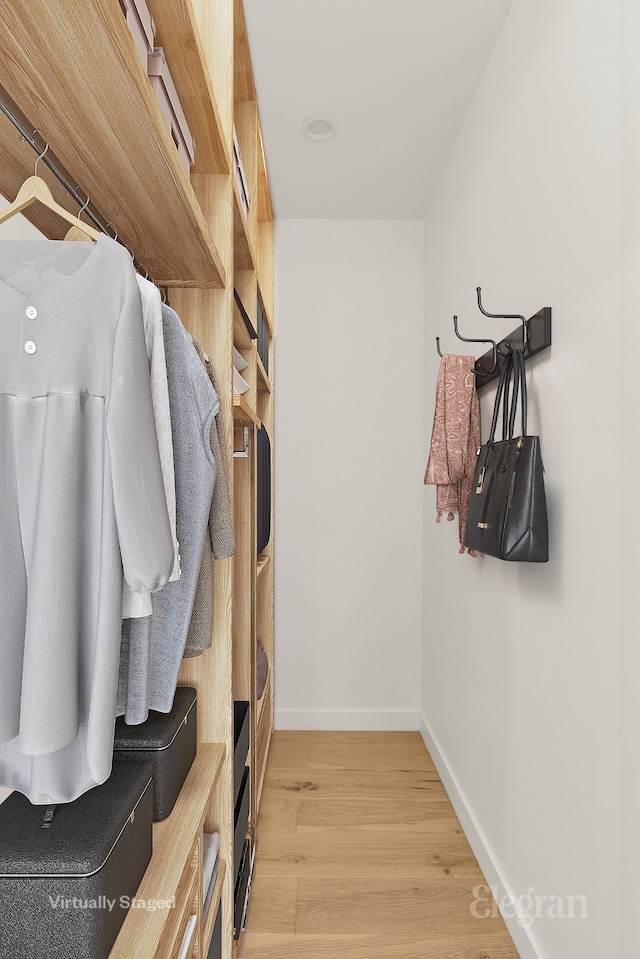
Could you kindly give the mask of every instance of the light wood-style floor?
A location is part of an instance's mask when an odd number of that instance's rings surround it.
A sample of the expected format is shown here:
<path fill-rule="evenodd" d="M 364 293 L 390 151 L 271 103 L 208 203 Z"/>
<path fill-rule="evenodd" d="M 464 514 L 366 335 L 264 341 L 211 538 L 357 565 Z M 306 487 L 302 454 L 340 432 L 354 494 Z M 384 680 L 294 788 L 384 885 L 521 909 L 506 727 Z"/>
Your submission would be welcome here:
<path fill-rule="evenodd" d="M 246 929 L 240 944 L 239 959 L 518 959 L 518 954 L 501 918 L 475 918 L 471 911 L 474 887 L 486 883 L 419 733 L 278 732 L 274 733 L 263 792 L 255 870 Z"/>

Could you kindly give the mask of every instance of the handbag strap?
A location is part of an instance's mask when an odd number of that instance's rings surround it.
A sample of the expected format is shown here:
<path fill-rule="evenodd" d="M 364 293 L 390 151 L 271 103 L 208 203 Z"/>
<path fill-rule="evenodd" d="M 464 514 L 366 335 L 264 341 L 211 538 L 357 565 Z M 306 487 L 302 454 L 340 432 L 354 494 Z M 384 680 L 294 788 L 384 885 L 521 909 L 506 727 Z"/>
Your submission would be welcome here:
<path fill-rule="evenodd" d="M 527 435 L 527 390 L 525 366 L 525 360 L 523 350 L 512 350 L 514 369 L 514 386 L 511 399 L 511 407 L 509 417 L 508 438 L 512 439 L 513 437 L 518 399 L 520 396 L 521 410 L 521 418 L 522 436 Z"/>
<path fill-rule="evenodd" d="M 512 348 L 508 346 L 509 354 L 511 361 L 511 375 L 505 386 L 505 392 L 503 402 L 503 419 L 502 440 L 512 439 L 515 421 L 519 384 L 520 369 L 516 359 Z"/>
<path fill-rule="evenodd" d="M 508 390 L 508 384 L 511 378 L 511 374 L 513 363 L 513 358 L 510 352 L 504 359 L 495 400 L 490 433 L 488 441 L 488 446 L 494 443 L 497 424 L 501 403 L 503 403 L 503 437 L 506 427 L 506 410 L 509 402 L 504 397 Z"/>
<path fill-rule="evenodd" d="M 509 347 L 509 352 L 504 359 L 494 404 L 490 435 L 488 441 L 488 446 L 494 443 L 500 409 L 502 405 L 502 440 L 512 439 L 514 433 L 518 402 L 520 400 L 521 412 L 522 437 L 527 435 L 527 390 L 524 353 L 520 350 Z"/>

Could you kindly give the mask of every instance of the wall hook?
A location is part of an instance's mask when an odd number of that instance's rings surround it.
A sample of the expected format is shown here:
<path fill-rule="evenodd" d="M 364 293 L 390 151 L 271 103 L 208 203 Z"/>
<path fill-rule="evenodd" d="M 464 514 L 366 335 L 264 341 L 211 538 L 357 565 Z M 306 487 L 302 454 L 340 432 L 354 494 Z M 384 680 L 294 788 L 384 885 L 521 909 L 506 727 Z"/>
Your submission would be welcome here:
<path fill-rule="evenodd" d="M 459 333 L 458 322 L 458 318 L 455 314 L 453 318 L 454 326 L 454 330 L 457 337 L 464 342 L 479 343 L 488 343 L 492 344 L 493 356 L 492 366 L 490 370 L 485 369 L 479 361 L 475 361 L 472 372 L 479 376 L 489 376 L 496 372 L 498 365 L 498 350 L 496 342 L 491 339 L 485 339 L 467 338 Z"/>
<path fill-rule="evenodd" d="M 521 321 L 522 325 L 523 348 L 523 352 L 526 352 L 528 341 L 528 327 L 526 318 L 524 316 L 515 314 L 493 314 L 486 311 L 482 305 L 481 292 L 481 287 L 476 287 L 478 306 L 481 312 L 486 316 L 490 318 L 498 318 L 517 319 Z"/>
<path fill-rule="evenodd" d="M 458 317 L 454 315 L 453 319 L 454 323 L 454 330 L 458 338 L 464 342 L 483 343 L 489 343 L 492 345 L 493 357 L 492 365 L 490 370 L 487 369 L 477 360 L 471 370 L 476 376 L 490 376 L 496 372 L 498 365 L 498 358 L 499 354 L 497 344 L 492 339 L 474 339 L 465 337 L 459 333 L 458 324 Z M 436 348 L 439 356 L 444 357 L 440 347 L 440 337 L 436 335 Z"/>

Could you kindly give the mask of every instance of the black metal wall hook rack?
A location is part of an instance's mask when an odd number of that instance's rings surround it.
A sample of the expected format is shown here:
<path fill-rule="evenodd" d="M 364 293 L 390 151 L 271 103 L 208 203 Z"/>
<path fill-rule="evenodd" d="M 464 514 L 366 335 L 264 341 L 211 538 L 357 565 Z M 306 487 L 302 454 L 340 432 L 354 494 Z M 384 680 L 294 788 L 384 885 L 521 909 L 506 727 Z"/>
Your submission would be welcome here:
<path fill-rule="evenodd" d="M 453 317 L 455 335 L 466 343 L 491 343 L 491 349 L 476 360 L 472 372 L 476 374 L 476 389 L 480 390 L 493 380 L 498 379 L 510 347 L 515 350 L 521 350 L 526 360 L 551 346 L 551 306 L 545 306 L 528 319 L 519 313 L 488 313 L 482 304 L 482 287 L 476 286 L 479 311 L 492 319 L 509 320 L 520 320 L 520 325 L 497 343 L 489 339 L 472 339 L 461 335 L 458 329 L 457 316 Z M 440 337 L 436 335 L 436 348 L 441 357 Z"/>
<path fill-rule="evenodd" d="M 499 377 L 509 347 L 523 351 L 526 360 L 550 347 L 552 342 L 551 331 L 551 307 L 544 307 L 528 319 L 523 316 L 515 314 L 496 314 L 488 313 L 482 305 L 481 292 L 481 287 L 476 288 L 479 309 L 484 315 L 493 318 L 519 319 L 522 324 L 497 343 L 498 361 L 496 368 L 492 370 L 492 364 L 494 357 L 493 350 L 486 353 L 477 360 L 475 365 L 476 373 L 476 389 L 481 389 L 493 380 Z M 490 373 L 483 374 L 477 371 L 481 369 L 491 370 Z"/>
<path fill-rule="evenodd" d="M 519 350 L 523 353 L 526 360 L 551 346 L 551 307 L 545 307 L 528 319 L 518 314 L 493 314 L 485 310 L 482 303 L 481 287 L 476 288 L 478 306 L 481 312 L 489 318 L 518 319 L 521 325 L 506 336 L 498 343 L 488 338 L 470 338 L 460 335 L 458 327 L 457 316 L 453 317 L 455 335 L 464 342 L 483 342 L 492 344 L 492 348 L 476 360 L 472 370 L 476 375 L 476 385 L 477 391 L 500 376 L 504 360 L 510 348 Z M 443 355 L 440 348 L 440 337 L 436 337 L 436 348 L 439 355 Z"/>

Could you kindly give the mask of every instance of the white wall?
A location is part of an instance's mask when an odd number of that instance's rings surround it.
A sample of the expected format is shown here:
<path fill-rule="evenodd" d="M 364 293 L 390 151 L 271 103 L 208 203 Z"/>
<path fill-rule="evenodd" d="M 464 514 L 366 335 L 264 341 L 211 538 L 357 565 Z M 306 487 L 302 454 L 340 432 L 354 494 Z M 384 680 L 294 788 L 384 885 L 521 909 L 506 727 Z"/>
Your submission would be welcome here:
<path fill-rule="evenodd" d="M 511 894 L 586 895 L 589 919 L 538 918 L 528 931 L 510 922 L 523 957 L 546 959 L 622 959 L 638 953 L 637 941 L 623 949 L 621 938 L 621 755 L 623 623 L 626 629 L 629 692 L 638 699 L 637 602 L 625 613 L 623 579 L 637 592 L 638 564 L 637 455 L 625 451 L 637 445 L 640 351 L 624 352 L 638 344 L 638 189 L 637 136 L 629 138 L 623 110 L 623 39 L 626 30 L 628 63 L 637 62 L 638 25 L 623 21 L 624 0 L 515 0 L 425 219 L 425 420 L 430 423 L 438 360 L 432 338 L 439 333 L 452 351 L 463 352 L 452 333 L 451 315 L 458 312 L 465 335 L 503 335 L 516 324 L 482 318 L 475 304 L 475 287 L 481 285 L 487 310 L 532 314 L 545 305 L 553 309 L 553 348 L 530 365 L 530 432 L 541 432 L 550 521 L 551 562 L 537 567 L 458 555 L 451 527 L 433 523 L 433 489 L 425 489 L 423 707 L 426 739 L 433 748 L 487 874 Z M 625 744 L 629 757 L 640 749 L 637 721 Z M 630 93 L 627 119 L 637 116 L 638 87 Z M 490 396 L 481 403 L 487 437 Z M 635 178 L 633 215 L 629 212 L 631 177 Z M 624 471 L 635 457 L 635 478 Z M 637 832 L 637 809 L 627 817 Z"/>
<path fill-rule="evenodd" d="M 16 214 L 4 223 L 0 225 L 0 239 L 11 240 L 16 240 L 34 238 L 43 238 L 43 234 L 33 226 L 27 218 L 21 214 Z M 0 211 L 10 205 L 10 201 L 4 197 L 0 195 Z"/>
<path fill-rule="evenodd" d="M 640 538 L 640 502 L 637 485 L 640 474 L 640 445 L 637 440 L 640 403 L 640 378 L 637 361 L 640 351 L 640 327 L 638 306 L 640 302 L 640 92 L 640 6 L 636 0 L 624 0 L 624 166 L 621 174 L 624 191 L 624 271 L 623 275 L 624 325 L 623 349 L 618 352 L 622 359 L 624 380 L 622 457 L 624 544 L 622 552 L 623 625 L 622 680 L 622 810 L 621 861 L 622 955 L 626 957 L 638 952 L 637 914 L 640 891 L 640 879 L 637 866 L 640 848 L 640 655 L 638 601 L 639 562 L 637 545 Z"/>
<path fill-rule="evenodd" d="M 276 726 L 283 728 L 418 728 L 420 701 L 422 474 L 424 470 L 422 434 L 422 222 L 416 221 L 276 220 L 276 228 L 276 506 Z"/>

